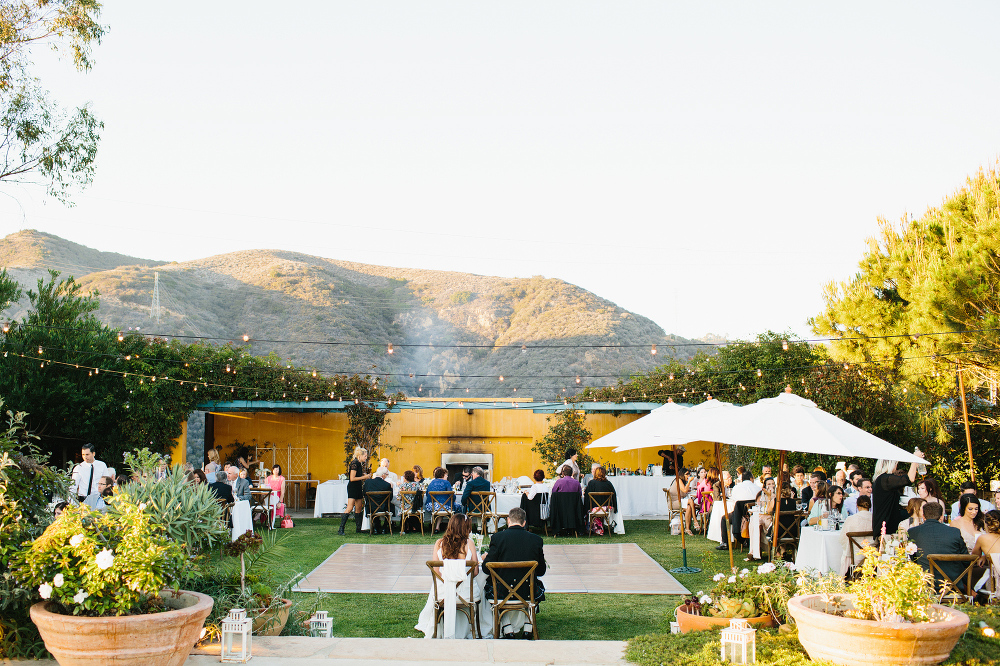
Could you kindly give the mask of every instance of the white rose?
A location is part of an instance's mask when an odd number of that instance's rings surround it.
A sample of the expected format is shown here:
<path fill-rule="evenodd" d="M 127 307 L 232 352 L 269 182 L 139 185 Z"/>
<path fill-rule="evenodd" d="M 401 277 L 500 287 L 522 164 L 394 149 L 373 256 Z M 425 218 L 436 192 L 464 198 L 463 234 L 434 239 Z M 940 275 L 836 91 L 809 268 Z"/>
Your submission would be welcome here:
<path fill-rule="evenodd" d="M 717 582 L 725 578 L 725 574 L 721 573 L 717 573 L 713 578 L 713 581 Z"/>
<path fill-rule="evenodd" d="M 710 596 L 706 595 L 702 596 L 701 596 L 699 600 L 701 604 L 710 604 L 712 600 Z"/>
<path fill-rule="evenodd" d="M 40 595 L 42 599 L 49 599 L 53 591 L 53 587 L 47 583 L 44 583 L 39 586 L 38 590 Z"/>
<path fill-rule="evenodd" d="M 746 568 L 743 568 L 740 573 L 741 575 L 745 575 L 750 573 L 750 570 Z"/>
<path fill-rule="evenodd" d="M 54 576 L 53 583 L 54 587 L 62 587 L 64 583 L 64 578 L 63 574 L 59 573 Z"/>
<path fill-rule="evenodd" d="M 112 566 L 114 562 L 113 552 L 107 549 L 103 549 L 96 557 L 96 562 L 101 570 L 105 570 Z"/>
<path fill-rule="evenodd" d="M 796 566 L 794 562 L 788 561 L 784 562 L 784 566 L 788 569 L 793 571 L 796 570 Z"/>
<path fill-rule="evenodd" d="M 757 572 L 760 574 L 766 574 L 771 572 L 776 569 L 776 565 L 770 562 L 767 562 L 757 567 Z"/>
<path fill-rule="evenodd" d="M 735 575 L 728 577 L 728 583 L 735 583 L 737 579 Z"/>
<path fill-rule="evenodd" d="M 140 511 L 144 511 L 146 507 L 146 503 L 140 503 L 140 505 L 138 507 Z"/>
<path fill-rule="evenodd" d="M 70 538 L 70 546 L 74 547 L 78 546 L 84 539 L 84 534 L 77 534 Z"/>
<path fill-rule="evenodd" d="M 83 590 L 79 590 L 77 594 L 73 597 L 73 601 L 78 604 L 82 604 L 85 599 L 89 597 L 89 594 L 85 593 Z"/>

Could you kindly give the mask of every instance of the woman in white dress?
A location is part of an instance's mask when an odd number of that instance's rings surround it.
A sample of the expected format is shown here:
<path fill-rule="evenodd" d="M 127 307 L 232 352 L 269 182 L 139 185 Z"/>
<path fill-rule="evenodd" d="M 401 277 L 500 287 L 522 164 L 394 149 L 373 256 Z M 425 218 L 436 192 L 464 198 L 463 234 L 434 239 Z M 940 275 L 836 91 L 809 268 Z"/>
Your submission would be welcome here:
<path fill-rule="evenodd" d="M 966 543 L 970 553 L 974 550 L 979 534 L 982 530 L 984 522 L 979 502 L 974 494 L 962 494 L 960 500 L 958 517 L 950 522 L 951 526 L 959 528 Z"/>
<path fill-rule="evenodd" d="M 478 572 L 479 557 L 474 543 L 469 536 L 472 525 L 468 517 L 463 514 L 455 514 L 450 519 L 444 535 L 434 543 L 432 560 L 463 560 L 476 563 L 470 575 L 474 578 Z M 425 638 L 431 638 L 435 635 L 434 619 L 435 589 L 432 584 L 427 601 L 418 618 L 418 623 L 415 628 L 425 634 Z M 486 636 L 492 626 L 492 614 L 483 618 L 482 588 L 480 584 L 474 583 L 475 602 L 480 606 L 479 612 L 481 635 Z M 459 610 L 456 614 L 455 629 L 455 638 L 475 638 L 467 616 Z M 468 576 L 455 584 L 456 595 L 464 599 L 468 596 L 469 580 Z M 444 587 L 447 583 L 439 580 L 437 586 L 438 599 L 445 599 Z M 438 626 L 437 636 L 444 637 L 443 620 Z"/>

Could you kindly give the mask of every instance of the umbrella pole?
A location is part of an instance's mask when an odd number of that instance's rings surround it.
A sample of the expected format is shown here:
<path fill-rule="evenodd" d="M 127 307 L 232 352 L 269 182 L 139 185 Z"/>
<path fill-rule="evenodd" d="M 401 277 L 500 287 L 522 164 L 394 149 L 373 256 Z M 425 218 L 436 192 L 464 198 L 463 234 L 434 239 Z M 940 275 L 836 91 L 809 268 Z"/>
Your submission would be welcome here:
<path fill-rule="evenodd" d="M 730 565 L 732 571 L 734 568 L 733 549 L 730 519 L 728 509 L 728 502 L 726 496 L 726 489 L 722 482 L 720 472 L 720 486 L 722 487 L 721 500 L 723 505 L 726 528 L 725 533 L 728 546 Z M 714 443 L 717 462 L 721 467 L 721 455 L 719 442 Z"/>
<path fill-rule="evenodd" d="M 970 468 L 970 474 L 972 482 L 976 481 L 969 422 L 967 408 L 962 369 L 960 363 L 957 371 L 965 430 Z"/>
<path fill-rule="evenodd" d="M 681 489 L 679 477 L 680 471 L 678 467 L 676 445 L 673 449 L 673 453 L 675 476 L 675 480 L 680 508 L 682 525 L 681 532 L 682 558 L 682 566 L 671 569 L 671 573 L 700 573 L 702 570 L 696 567 L 690 567 L 687 565 L 685 532 L 686 534 L 686 518 L 683 505 L 681 501 Z M 668 494 L 668 502 L 670 501 Z"/>
<path fill-rule="evenodd" d="M 784 479 L 785 450 L 780 450 L 779 457 L 779 472 L 776 484 L 776 491 L 774 517 L 772 525 L 772 546 L 769 561 L 774 562 L 777 552 L 780 512 L 782 487 Z"/>

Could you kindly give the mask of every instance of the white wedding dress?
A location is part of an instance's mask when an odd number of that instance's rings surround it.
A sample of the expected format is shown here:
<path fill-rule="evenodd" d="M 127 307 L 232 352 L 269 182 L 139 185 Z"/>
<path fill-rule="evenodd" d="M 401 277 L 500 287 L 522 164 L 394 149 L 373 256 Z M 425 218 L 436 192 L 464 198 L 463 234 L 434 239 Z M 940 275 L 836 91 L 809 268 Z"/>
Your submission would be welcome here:
<path fill-rule="evenodd" d="M 493 621 L 491 608 L 488 602 L 483 598 L 482 589 L 482 575 L 479 580 L 473 583 L 474 597 L 477 607 L 480 630 L 480 635 L 484 638 L 491 638 Z M 435 632 L 434 623 L 434 587 L 432 582 L 426 603 L 419 615 L 416 629 L 424 634 L 426 638 L 432 638 Z M 455 616 L 455 639 L 471 639 L 475 638 L 472 627 L 465 612 L 458 611 Z M 457 597 L 463 600 L 468 596 L 469 586 L 469 577 L 465 576 L 462 580 L 454 583 Z M 440 599 L 445 599 L 444 586 L 446 582 L 438 581 L 437 592 Z M 440 639 L 445 636 L 444 620 L 438 623 L 437 634 Z M 433 559 L 442 560 L 440 548 L 435 546 Z M 467 552 L 475 552 L 474 544 L 470 539 L 467 545 Z"/>

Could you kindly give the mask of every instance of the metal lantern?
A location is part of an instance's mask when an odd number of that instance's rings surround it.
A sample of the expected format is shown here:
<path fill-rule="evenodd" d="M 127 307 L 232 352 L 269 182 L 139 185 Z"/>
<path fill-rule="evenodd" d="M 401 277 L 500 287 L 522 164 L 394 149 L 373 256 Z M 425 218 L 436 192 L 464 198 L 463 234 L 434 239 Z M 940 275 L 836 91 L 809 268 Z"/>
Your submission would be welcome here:
<path fill-rule="evenodd" d="M 222 636 L 221 661 L 231 663 L 245 663 L 251 659 L 252 636 L 252 619 L 247 618 L 245 609 L 236 608 L 231 610 L 222 623 Z M 240 645 L 236 645 L 238 639 Z"/>
<path fill-rule="evenodd" d="M 721 660 L 737 664 L 750 664 L 755 663 L 755 638 L 756 630 L 750 627 L 747 619 L 733 618 L 730 622 L 730 626 L 721 630 Z"/>
<path fill-rule="evenodd" d="M 670 634 L 681 634 L 679 622 L 675 621 L 670 621 Z"/>
<path fill-rule="evenodd" d="M 328 611 L 318 611 L 309 619 L 310 635 L 313 637 L 326 637 L 328 638 L 332 636 L 332 628 L 333 622 L 332 618 L 328 618 Z"/>

